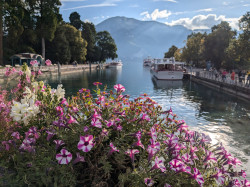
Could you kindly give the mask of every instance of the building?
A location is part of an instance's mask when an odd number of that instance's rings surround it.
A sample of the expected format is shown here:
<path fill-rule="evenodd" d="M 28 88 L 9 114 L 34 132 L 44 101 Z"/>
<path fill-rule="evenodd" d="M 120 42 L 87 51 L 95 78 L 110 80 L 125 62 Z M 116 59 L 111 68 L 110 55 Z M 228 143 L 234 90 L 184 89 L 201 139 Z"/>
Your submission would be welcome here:
<path fill-rule="evenodd" d="M 21 54 L 16 54 L 10 57 L 12 65 L 12 66 L 19 65 L 24 65 L 22 64 L 27 63 L 28 66 L 30 66 L 30 62 L 34 60 L 37 60 L 38 63 L 42 65 L 44 64 L 44 60 L 41 55 L 37 54 L 29 53 L 19 53 Z"/>

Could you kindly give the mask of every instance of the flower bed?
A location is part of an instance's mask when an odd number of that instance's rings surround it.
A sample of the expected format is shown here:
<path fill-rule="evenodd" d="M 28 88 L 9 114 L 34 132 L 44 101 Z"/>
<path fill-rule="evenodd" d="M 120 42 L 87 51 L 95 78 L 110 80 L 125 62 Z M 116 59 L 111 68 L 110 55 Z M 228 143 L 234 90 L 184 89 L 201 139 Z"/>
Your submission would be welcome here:
<path fill-rule="evenodd" d="M 88 89 L 80 89 L 76 96 L 66 99 L 62 85 L 58 85 L 57 89 L 51 89 L 49 85 L 45 85 L 42 81 L 36 83 L 35 78 L 41 73 L 37 71 L 31 72 L 25 64 L 20 72 L 10 69 L 6 74 L 9 78 L 19 75 L 17 86 L 9 93 L 5 90 L 1 89 L 0 103 L 1 159 L 0 177 L 2 185 L 56 186 L 194 186 L 250 186 L 250 182 L 246 178 L 245 170 L 236 171 L 236 166 L 242 164 L 239 160 L 231 155 L 221 144 L 211 145 L 209 136 L 190 130 L 184 120 L 179 120 L 172 110 L 165 111 L 154 101 L 145 94 L 131 100 L 128 95 L 121 95 L 126 90 L 121 84 L 114 85 L 114 90 L 108 91 L 101 83 L 96 82 L 95 98 Z"/>

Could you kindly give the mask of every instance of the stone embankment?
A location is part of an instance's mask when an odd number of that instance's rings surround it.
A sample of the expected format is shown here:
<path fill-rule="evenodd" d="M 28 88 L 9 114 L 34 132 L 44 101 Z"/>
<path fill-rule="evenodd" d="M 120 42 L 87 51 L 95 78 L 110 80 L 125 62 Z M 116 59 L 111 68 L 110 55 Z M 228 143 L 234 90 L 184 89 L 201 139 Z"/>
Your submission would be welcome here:
<path fill-rule="evenodd" d="M 189 78 L 190 80 L 207 86 L 224 92 L 235 96 L 241 99 L 246 99 L 244 100 L 250 101 L 250 86 L 247 82 L 246 78 L 242 81 L 244 82 L 239 82 L 239 80 L 237 76 L 236 75 L 235 80 L 231 80 L 230 75 L 227 76 L 224 80 L 219 76 L 216 77 L 213 73 L 206 71 L 197 71 L 195 72 L 189 72 Z"/>
<path fill-rule="evenodd" d="M 62 74 L 69 73 L 77 72 L 82 71 L 93 69 L 102 69 L 108 67 L 108 64 L 100 64 L 102 65 L 96 64 L 78 64 L 77 66 L 73 65 L 61 65 L 59 68 L 57 64 L 53 64 L 55 65 L 47 66 L 42 66 L 40 67 L 41 72 L 45 75 L 55 74 L 62 73 Z M 3 79 L 6 70 L 5 68 L 1 68 L 0 71 L 0 79 Z M 21 70 L 21 67 L 17 66 L 19 67 L 15 67 L 17 71 L 18 70 Z M 36 66 L 36 70 L 40 69 L 37 67 Z"/>

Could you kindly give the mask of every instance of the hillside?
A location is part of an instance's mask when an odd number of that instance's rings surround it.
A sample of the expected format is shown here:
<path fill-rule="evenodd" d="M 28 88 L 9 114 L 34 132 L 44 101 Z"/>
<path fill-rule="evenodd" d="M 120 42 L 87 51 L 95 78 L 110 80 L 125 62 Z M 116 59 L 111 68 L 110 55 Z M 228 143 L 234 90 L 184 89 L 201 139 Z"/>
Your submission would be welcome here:
<path fill-rule="evenodd" d="M 182 47 L 185 45 L 184 40 L 186 40 L 187 36 L 193 32 L 182 26 L 170 26 L 154 21 L 140 21 L 132 18 L 120 17 L 113 17 L 105 20 L 96 26 L 96 30 L 99 31 L 107 30 L 111 34 L 115 41 L 117 45 L 118 49 L 118 54 L 119 58 L 133 58 L 135 57 L 140 58 L 148 56 L 157 57 L 162 58 L 165 52 L 173 45 L 178 47 Z"/>

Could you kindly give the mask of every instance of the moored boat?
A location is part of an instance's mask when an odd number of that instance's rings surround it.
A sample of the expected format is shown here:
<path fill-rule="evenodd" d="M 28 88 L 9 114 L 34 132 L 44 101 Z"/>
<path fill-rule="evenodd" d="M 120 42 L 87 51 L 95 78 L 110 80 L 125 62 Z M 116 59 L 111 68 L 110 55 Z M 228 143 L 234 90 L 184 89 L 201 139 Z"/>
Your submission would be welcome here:
<path fill-rule="evenodd" d="M 143 66 L 152 66 L 152 65 L 154 61 L 155 60 L 150 57 L 149 57 L 143 60 Z"/>
<path fill-rule="evenodd" d="M 113 68 L 121 68 L 123 65 L 121 60 L 117 61 L 114 61 L 110 62 L 108 67 Z"/>
<path fill-rule="evenodd" d="M 184 62 L 176 62 L 173 56 L 172 58 L 156 59 L 154 59 L 154 62 L 152 67 L 151 68 L 151 72 L 157 79 L 162 80 L 179 80 L 183 79 Z"/>

